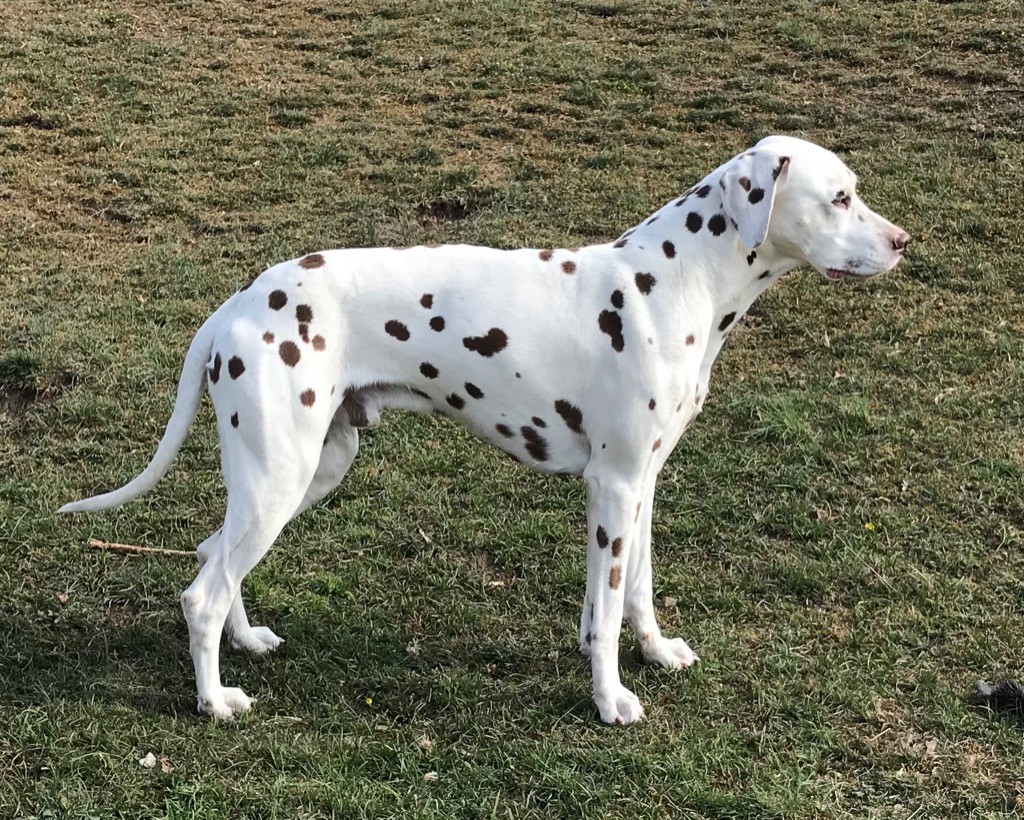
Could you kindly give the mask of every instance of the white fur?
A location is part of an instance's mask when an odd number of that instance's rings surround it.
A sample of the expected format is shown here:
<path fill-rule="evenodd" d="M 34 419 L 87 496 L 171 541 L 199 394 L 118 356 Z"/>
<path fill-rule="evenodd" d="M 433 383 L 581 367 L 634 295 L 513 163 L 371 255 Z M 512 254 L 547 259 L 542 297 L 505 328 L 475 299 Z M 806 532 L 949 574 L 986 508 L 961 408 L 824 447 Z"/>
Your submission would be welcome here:
<path fill-rule="evenodd" d="M 702 407 L 711 367 L 728 333 L 757 296 L 787 271 L 806 263 L 832 278 L 883 273 L 898 263 L 909 236 L 867 208 L 855 195 L 856 177 L 831 152 L 795 138 L 770 137 L 724 165 L 613 243 L 568 250 L 497 250 L 479 247 L 333 250 L 276 265 L 226 302 L 199 330 L 186 357 L 174 412 L 153 461 L 142 474 L 120 490 L 63 507 L 62 513 L 118 506 L 150 489 L 168 469 L 195 416 L 206 372 L 217 415 L 228 501 L 225 525 L 199 546 L 200 572 L 182 597 L 196 673 L 200 711 L 224 718 L 250 708 L 244 692 L 221 686 L 218 643 L 225 625 L 235 646 L 266 653 L 281 642 L 269 629 L 248 625 L 239 586 L 291 518 L 331 491 L 343 477 L 358 449 L 357 425 L 374 424 L 385 407 L 439 410 L 535 469 L 583 475 L 588 491 L 587 583 L 579 645 L 592 659 L 595 703 L 606 723 L 630 723 L 644 716 L 641 703 L 619 680 L 618 643 L 623 618 L 632 626 L 646 660 L 674 668 L 686 668 L 698 658 L 683 640 L 662 637 L 653 612 L 650 531 L 656 477 L 683 432 Z"/>

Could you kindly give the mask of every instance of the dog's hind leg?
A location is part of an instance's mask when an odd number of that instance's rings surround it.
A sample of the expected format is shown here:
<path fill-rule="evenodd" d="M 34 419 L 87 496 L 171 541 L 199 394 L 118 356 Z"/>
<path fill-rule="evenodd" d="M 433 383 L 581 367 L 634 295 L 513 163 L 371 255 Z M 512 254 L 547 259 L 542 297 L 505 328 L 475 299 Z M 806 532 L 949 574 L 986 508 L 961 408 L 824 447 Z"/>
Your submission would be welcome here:
<path fill-rule="evenodd" d="M 302 500 L 292 516 L 292 520 L 327 495 L 341 482 L 352 463 L 358 450 L 358 432 L 340 415 L 335 417 L 324 443 L 318 466 Z M 240 588 L 232 603 L 225 626 L 232 648 L 262 654 L 277 649 L 284 640 L 267 627 L 250 625 L 245 610 Z M 202 564 L 207 558 L 202 554 L 205 546 L 215 538 L 216 534 L 197 549 Z"/>
<path fill-rule="evenodd" d="M 340 410 L 333 421 L 325 439 L 318 466 L 302 500 L 292 518 L 297 516 L 332 492 L 343 479 L 357 454 L 359 442 L 358 431 L 348 423 L 347 419 Z"/>
<path fill-rule="evenodd" d="M 227 719 L 249 708 L 250 700 L 242 690 L 221 686 L 219 666 L 219 644 L 225 621 L 244 578 L 263 556 L 301 504 L 318 465 L 318 450 L 310 446 L 310 432 L 276 441 L 273 456 L 237 440 L 222 451 L 228 499 L 225 523 L 214 544 L 204 551 L 207 557 L 196 578 L 181 596 L 183 610 L 189 627 L 190 649 L 195 667 L 199 712 Z M 319 443 L 319 435 L 311 441 Z"/>
<path fill-rule="evenodd" d="M 626 570 L 624 615 L 639 643 L 642 655 L 646 662 L 677 669 L 687 668 L 699 659 L 684 639 L 671 639 L 663 637 L 657 622 L 653 602 L 653 586 L 651 556 L 651 528 L 655 483 L 652 477 L 646 484 L 639 511 L 635 538 Z"/>

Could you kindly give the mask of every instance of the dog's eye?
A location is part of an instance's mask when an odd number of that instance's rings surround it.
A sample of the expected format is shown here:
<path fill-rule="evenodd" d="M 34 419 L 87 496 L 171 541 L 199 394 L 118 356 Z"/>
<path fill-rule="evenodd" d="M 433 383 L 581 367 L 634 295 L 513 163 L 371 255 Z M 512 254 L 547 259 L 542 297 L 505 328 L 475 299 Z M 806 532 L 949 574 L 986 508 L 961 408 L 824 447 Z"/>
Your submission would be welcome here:
<path fill-rule="evenodd" d="M 851 201 L 851 196 L 840 190 L 836 196 L 832 204 L 840 208 L 849 208 Z"/>

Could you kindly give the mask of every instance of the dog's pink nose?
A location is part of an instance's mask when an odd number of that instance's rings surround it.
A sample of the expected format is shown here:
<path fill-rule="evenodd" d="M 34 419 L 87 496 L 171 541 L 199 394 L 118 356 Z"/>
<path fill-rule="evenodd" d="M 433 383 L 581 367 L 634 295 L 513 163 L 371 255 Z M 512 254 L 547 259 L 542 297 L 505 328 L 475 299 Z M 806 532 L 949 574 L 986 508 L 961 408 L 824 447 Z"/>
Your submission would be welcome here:
<path fill-rule="evenodd" d="M 892 240 L 892 246 L 895 251 L 902 254 L 905 251 L 911 240 L 910 234 L 905 231 L 900 230 Z"/>

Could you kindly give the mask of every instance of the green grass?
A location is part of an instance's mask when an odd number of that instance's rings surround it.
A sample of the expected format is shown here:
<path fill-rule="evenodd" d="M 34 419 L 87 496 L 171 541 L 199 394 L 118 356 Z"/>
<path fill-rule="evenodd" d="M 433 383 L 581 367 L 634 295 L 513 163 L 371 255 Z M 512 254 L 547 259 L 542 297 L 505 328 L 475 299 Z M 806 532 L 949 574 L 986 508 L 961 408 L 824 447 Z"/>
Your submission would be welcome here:
<path fill-rule="evenodd" d="M 0 6 L 0 817 L 223 818 L 404 817 L 995 818 L 1024 812 L 1022 725 L 965 704 L 975 680 L 1024 676 L 1024 464 L 1020 216 L 1024 209 L 1024 36 L 1017 2 L 741 2 L 373 3 L 108 2 L 69 4 L 16 0 Z M 584 576 L 582 486 L 526 472 L 439 419 L 399 416 L 365 437 L 359 460 L 337 494 L 290 527 L 246 584 L 251 617 L 287 638 L 280 653 L 261 660 L 224 652 L 224 677 L 258 697 L 257 709 L 233 726 L 196 719 L 186 633 L 177 598 L 196 568 L 187 558 L 123 556 L 84 549 L 89 538 L 190 550 L 222 520 L 215 432 L 207 406 L 168 479 L 141 502 L 108 514 L 55 519 L 61 502 L 122 484 L 146 463 L 165 425 L 187 340 L 216 305 L 266 265 L 324 247 L 459 241 L 510 247 L 576 245 L 613 238 L 735 152 L 769 132 L 796 133 L 838 150 L 861 176 L 866 200 L 915 235 L 910 262 L 871 286 L 834 286 L 808 273 L 793 274 L 755 305 L 718 361 L 707 406 L 666 467 L 655 513 L 656 588 L 664 630 L 687 637 L 704 661 L 683 676 L 641 666 L 624 642 L 624 678 L 648 706 L 649 720 L 625 731 L 600 728 L 589 700 L 589 667 L 573 650 Z M 168 765 L 146 770 L 136 762 L 150 750 Z"/>

